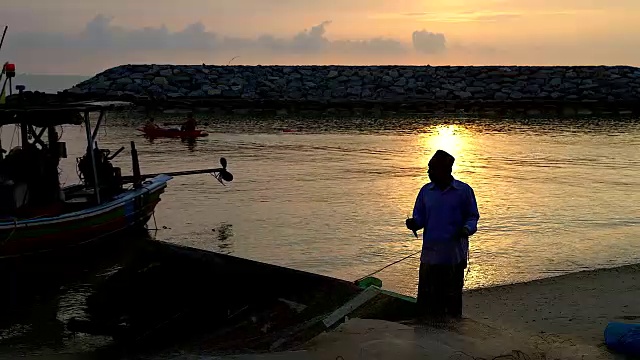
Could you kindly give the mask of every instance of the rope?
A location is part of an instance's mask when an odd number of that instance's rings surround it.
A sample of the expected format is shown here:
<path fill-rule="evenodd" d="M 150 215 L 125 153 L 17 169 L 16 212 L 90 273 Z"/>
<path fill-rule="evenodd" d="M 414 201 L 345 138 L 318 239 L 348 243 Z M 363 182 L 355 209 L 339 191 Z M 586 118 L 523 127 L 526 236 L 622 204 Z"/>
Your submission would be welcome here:
<path fill-rule="evenodd" d="M 146 227 L 148 231 L 153 231 L 153 239 L 156 240 L 156 237 L 159 230 L 163 230 L 159 228 L 158 227 L 155 215 L 155 209 L 152 213 L 152 217 L 154 222 L 154 228 L 149 228 L 148 224 L 147 223 Z M 167 227 L 163 225 L 163 229 L 167 229 Z"/>
<path fill-rule="evenodd" d="M 421 249 L 401 259 L 387 265 L 355 281 L 358 282 L 366 278 L 374 275 L 386 269 L 387 268 L 406 260 L 418 254 L 423 250 Z"/>
<path fill-rule="evenodd" d="M 471 253 L 470 245 L 467 251 L 467 269 L 463 277 L 463 289 L 466 284 L 466 281 L 467 277 L 471 270 L 470 257 L 470 251 Z"/>
<path fill-rule="evenodd" d="M 394 265 L 404 261 L 420 253 L 421 253 L 422 249 L 421 249 L 405 257 L 387 265 L 367 275 L 360 278 L 355 281 L 357 283 L 382 271 Z M 470 248 L 467 253 L 467 268 L 463 277 L 463 288 L 466 284 L 467 277 L 471 270 L 470 257 Z"/>

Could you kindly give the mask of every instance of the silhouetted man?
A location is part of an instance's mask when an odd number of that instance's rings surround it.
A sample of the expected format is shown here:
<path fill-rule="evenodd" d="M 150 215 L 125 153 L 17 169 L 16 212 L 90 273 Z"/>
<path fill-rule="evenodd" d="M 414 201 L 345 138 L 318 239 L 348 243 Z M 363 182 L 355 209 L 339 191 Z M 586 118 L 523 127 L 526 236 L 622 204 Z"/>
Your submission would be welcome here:
<path fill-rule="evenodd" d="M 476 232 L 479 214 L 473 189 L 468 185 L 453 178 L 452 169 L 455 160 L 454 157 L 442 150 L 438 150 L 429 162 L 428 174 L 431 182 L 423 186 L 417 197 L 413 212 L 413 218 L 406 220 L 406 227 L 413 231 L 423 229 L 423 244 L 419 274 L 418 297 L 418 306 L 422 315 L 439 318 L 445 316 L 460 318 L 462 314 L 462 291 L 464 284 L 464 272 L 467 266 L 469 247 L 469 236 Z"/>

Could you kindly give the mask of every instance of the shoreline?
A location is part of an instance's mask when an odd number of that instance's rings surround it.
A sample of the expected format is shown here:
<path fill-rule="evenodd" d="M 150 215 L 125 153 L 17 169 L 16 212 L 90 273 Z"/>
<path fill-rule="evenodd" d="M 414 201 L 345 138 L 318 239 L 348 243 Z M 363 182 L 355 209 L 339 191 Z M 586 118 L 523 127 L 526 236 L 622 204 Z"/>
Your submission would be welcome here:
<path fill-rule="evenodd" d="M 636 263 L 632 263 L 620 265 L 615 265 L 604 267 L 597 267 L 585 269 L 572 270 L 568 270 L 565 272 L 559 272 L 555 274 L 550 274 L 547 276 L 543 276 L 526 280 L 511 282 L 500 284 L 495 284 L 466 289 L 464 289 L 464 293 L 471 292 L 476 292 L 510 287 L 524 285 L 541 282 L 545 282 L 552 279 L 567 277 L 571 277 L 579 274 L 588 273 L 596 273 L 602 271 L 606 271 L 620 269 L 622 270 L 631 267 L 638 267 L 640 272 L 640 262 Z"/>

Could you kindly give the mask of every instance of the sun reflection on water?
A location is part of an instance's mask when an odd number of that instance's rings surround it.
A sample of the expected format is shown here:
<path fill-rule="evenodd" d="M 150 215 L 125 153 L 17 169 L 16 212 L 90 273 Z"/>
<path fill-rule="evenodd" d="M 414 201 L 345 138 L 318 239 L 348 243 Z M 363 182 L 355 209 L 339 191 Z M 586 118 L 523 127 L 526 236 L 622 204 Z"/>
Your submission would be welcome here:
<path fill-rule="evenodd" d="M 430 159 L 437 150 L 444 150 L 456 158 L 454 165 L 454 174 L 459 173 L 467 173 L 468 169 L 469 160 L 475 152 L 475 145 L 473 142 L 473 132 L 461 125 L 454 125 L 439 125 L 427 128 L 417 137 L 417 146 L 421 155 L 419 159 L 419 166 L 425 169 L 425 179 L 428 180 L 426 177 L 426 170 Z"/>

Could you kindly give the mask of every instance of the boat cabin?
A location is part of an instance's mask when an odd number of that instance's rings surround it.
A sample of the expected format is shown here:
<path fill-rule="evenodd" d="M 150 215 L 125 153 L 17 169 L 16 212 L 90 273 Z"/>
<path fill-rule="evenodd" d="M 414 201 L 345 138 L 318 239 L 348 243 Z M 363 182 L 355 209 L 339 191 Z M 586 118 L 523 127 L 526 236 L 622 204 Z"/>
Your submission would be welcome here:
<path fill-rule="evenodd" d="M 122 151 L 124 147 L 112 155 L 108 149 L 99 149 L 96 140 L 97 134 L 108 110 L 128 107 L 132 104 L 125 102 L 83 102 L 77 103 L 38 105 L 10 104 L 0 107 L 0 126 L 20 126 L 20 145 L 6 150 L 0 142 L 0 217 L 19 219 L 58 215 L 97 205 L 123 192 L 120 169 L 111 165 L 111 160 Z M 77 168 L 81 183 L 61 189 L 58 168 L 61 159 L 67 157 L 66 144 L 62 142 L 57 127 L 64 125 L 85 126 L 87 139 L 87 150 L 84 156 L 77 160 Z M 92 129 L 91 120 L 92 114 L 97 114 L 97 121 Z"/>

